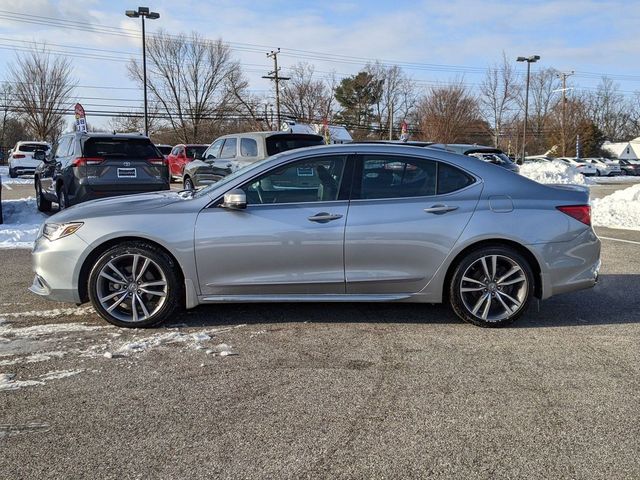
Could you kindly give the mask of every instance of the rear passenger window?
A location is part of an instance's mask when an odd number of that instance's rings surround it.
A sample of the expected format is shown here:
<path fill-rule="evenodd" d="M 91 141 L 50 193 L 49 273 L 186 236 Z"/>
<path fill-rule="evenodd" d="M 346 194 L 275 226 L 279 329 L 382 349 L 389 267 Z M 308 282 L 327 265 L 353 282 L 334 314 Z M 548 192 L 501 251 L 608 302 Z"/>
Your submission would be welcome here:
<path fill-rule="evenodd" d="M 457 168 L 445 163 L 438 163 L 438 175 L 437 194 L 444 194 L 456 191 L 466 187 L 474 182 L 474 178 Z"/>
<path fill-rule="evenodd" d="M 241 152 L 241 156 L 246 157 L 254 157 L 258 155 L 257 148 L 257 143 L 254 139 L 248 138 L 242 138 L 241 141 L 240 148 Z"/>
<path fill-rule="evenodd" d="M 403 157 L 363 155 L 363 174 L 360 189 L 360 198 L 367 199 L 397 198 L 435 195 L 436 191 L 437 163 L 431 160 Z"/>
<path fill-rule="evenodd" d="M 237 138 L 229 138 L 225 140 L 220 156 L 221 159 L 233 158 L 236 157 L 237 142 Z"/>

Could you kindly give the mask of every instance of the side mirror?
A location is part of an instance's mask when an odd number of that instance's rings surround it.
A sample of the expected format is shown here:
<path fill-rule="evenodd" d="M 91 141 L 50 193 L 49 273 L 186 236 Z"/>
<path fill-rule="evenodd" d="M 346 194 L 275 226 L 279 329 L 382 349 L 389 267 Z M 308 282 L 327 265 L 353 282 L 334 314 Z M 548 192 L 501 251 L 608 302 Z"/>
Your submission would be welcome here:
<path fill-rule="evenodd" d="M 33 158 L 36 160 L 42 161 L 46 161 L 46 154 L 45 152 L 41 150 L 38 150 L 33 153 Z"/>
<path fill-rule="evenodd" d="M 210 161 L 214 160 L 217 158 L 213 155 L 211 154 L 208 154 L 205 159 L 205 160 Z"/>
<path fill-rule="evenodd" d="M 224 195 L 224 200 L 221 206 L 225 208 L 236 210 L 245 209 L 247 206 L 246 193 L 241 189 L 235 189 L 228 192 Z"/>

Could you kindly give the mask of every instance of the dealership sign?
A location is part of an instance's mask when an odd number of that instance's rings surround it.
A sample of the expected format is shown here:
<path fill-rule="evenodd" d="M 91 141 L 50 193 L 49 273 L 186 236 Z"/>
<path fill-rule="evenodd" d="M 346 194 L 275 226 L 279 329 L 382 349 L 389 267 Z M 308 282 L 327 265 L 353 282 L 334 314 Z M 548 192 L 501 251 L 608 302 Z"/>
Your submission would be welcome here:
<path fill-rule="evenodd" d="M 86 118 L 84 109 L 80 103 L 76 103 L 75 108 L 76 130 L 79 132 L 87 132 Z"/>

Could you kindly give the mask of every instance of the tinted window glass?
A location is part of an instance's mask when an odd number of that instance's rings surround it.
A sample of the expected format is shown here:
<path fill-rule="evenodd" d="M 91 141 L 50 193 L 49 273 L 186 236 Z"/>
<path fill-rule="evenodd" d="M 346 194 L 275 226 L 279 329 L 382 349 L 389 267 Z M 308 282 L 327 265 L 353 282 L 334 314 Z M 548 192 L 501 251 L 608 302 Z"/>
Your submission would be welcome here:
<path fill-rule="evenodd" d="M 250 157 L 257 156 L 258 154 L 257 142 L 253 139 L 249 138 L 242 138 L 240 147 L 241 149 L 241 156 Z"/>
<path fill-rule="evenodd" d="M 26 152 L 33 152 L 37 150 L 41 150 L 46 151 L 50 150 L 48 145 L 36 144 L 23 144 L 19 146 L 19 151 Z"/>
<path fill-rule="evenodd" d="M 172 148 L 168 146 L 156 146 L 163 155 L 168 155 L 172 152 Z"/>
<path fill-rule="evenodd" d="M 363 155 L 363 175 L 360 187 L 361 191 L 360 197 L 364 199 L 395 198 L 436 195 L 436 162 L 428 160 L 404 157 Z"/>
<path fill-rule="evenodd" d="M 278 168 L 263 175 L 257 179 L 242 187 L 246 193 L 248 204 L 300 203 L 305 202 L 330 201 L 337 200 L 345 164 L 345 156 L 323 156 L 297 161 Z"/>
<path fill-rule="evenodd" d="M 205 146 L 187 146 L 186 149 L 186 154 L 187 158 L 195 158 L 199 157 L 203 154 L 207 147 Z"/>
<path fill-rule="evenodd" d="M 312 146 L 324 145 L 324 141 L 322 137 L 314 135 L 295 134 L 285 135 L 274 135 L 266 138 L 266 143 L 267 155 L 271 156 L 285 151 Z"/>
<path fill-rule="evenodd" d="M 130 158 L 140 158 L 144 159 L 157 158 L 161 158 L 161 154 L 148 139 L 111 138 L 90 138 L 85 141 L 83 148 L 85 157 L 107 157 Z"/>
<path fill-rule="evenodd" d="M 439 163 L 438 168 L 438 185 L 437 190 L 438 194 L 446 194 L 463 188 L 473 183 L 474 178 L 457 168 L 445 163 Z"/>
<path fill-rule="evenodd" d="M 237 138 L 227 138 L 224 144 L 219 158 L 224 159 L 229 158 L 233 158 L 236 156 L 237 144 Z"/>

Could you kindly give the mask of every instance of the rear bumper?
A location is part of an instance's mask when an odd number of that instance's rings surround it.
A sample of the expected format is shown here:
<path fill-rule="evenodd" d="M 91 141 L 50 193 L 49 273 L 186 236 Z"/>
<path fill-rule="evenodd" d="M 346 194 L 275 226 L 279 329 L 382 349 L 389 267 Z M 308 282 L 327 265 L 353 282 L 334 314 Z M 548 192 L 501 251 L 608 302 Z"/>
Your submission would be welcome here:
<path fill-rule="evenodd" d="M 600 255 L 601 243 L 594 231 L 590 227 L 570 242 L 563 242 L 544 244 L 529 245 L 541 262 L 542 292 L 542 299 L 548 298 L 554 295 L 590 288 L 596 285 L 601 264 Z"/>
<path fill-rule="evenodd" d="M 21 166 L 14 166 L 16 167 L 11 167 L 17 175 L 34 175 L 36 168 L 37 167 Z"/>

